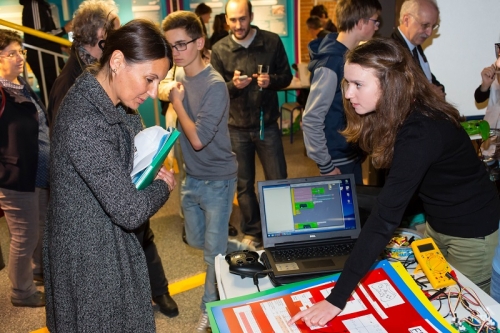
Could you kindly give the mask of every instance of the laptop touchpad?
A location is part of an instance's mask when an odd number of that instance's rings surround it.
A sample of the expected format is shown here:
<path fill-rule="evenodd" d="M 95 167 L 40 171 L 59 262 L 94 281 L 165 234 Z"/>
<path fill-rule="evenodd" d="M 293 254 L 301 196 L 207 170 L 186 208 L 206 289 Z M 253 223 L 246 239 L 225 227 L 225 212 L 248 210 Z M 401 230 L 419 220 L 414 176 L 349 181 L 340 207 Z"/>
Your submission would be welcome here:
<path fill-rule="evenodd" d="M 335 266 L 335 263 L 330 259 L 322 259 L 320 260 L 316 260 L 306 261 L 302 262 L 305 268 L 309 269 L 323 267 L 331 266 Z"/>

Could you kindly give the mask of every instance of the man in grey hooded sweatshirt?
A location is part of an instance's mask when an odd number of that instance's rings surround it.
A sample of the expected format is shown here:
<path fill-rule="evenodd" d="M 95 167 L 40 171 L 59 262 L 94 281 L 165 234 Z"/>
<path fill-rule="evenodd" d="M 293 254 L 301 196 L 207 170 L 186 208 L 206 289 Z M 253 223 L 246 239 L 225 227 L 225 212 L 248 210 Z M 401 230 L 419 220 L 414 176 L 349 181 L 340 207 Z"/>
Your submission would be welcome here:
<path fill-rule="evenodd" d="M 325 38 L 313 40 L 308 46 L 311 60 L 309 66 L 311 74 L 311 88 L 303 116 L 303 124 L 304 140 L 308 156 L 317 163 L 321 175 L 332 175 L 344 173 L 353 173 L 357 184 L 362 184 L 361 163 L 357 149 L 351 146 L 339 132 L 345 128 L 346 124 L 342 100 L 341 83 L 344 73 L 344 56 L 347 51 L 357 46 L 360 42 L 370 39 L 378 29 L 380 22 L 378 18 L 382 8 L 378 0 L 340 0 L 337 5 L 336 12 L 339 33 L 328 34 Z"/>

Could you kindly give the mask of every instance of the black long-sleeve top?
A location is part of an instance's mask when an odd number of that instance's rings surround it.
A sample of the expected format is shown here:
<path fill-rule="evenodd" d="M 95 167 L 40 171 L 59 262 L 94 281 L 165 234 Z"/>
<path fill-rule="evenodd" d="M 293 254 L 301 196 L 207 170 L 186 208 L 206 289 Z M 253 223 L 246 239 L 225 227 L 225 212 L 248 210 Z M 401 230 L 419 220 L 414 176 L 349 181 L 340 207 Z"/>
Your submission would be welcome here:
<path fill-rule="evenodd" d="M 417 110 L 408 117 L 397 134 L 392 165 L 383 188 L 377 199 L 376 205 L 365 225 L 341 276 L 332 292 L 327 298 L 330 303 L 340 308 L 344 307 L 349 296 L 389 241 L 394 231 L 399 225 L 404 212 L 413 194 L 417 193 L 422 200 L 429 224 L 437 232 L 456 237 L 471 238 L 489 235 L 498 229 L 500 214 L 500 203 L 496 189 L 491 181 L 483 164 L 478 158 L 466 132 L 446 119 L 431 119 Z"/>
<path fill-rule="evenodd" d="M 481 89 L 481 85 L 475 90 L 474 95 L 475 100 L 477 103 L 481 103 L 485 101 L 489 98 L 490 94 L 490 88 L 485 92 L 484 93 Z"/>

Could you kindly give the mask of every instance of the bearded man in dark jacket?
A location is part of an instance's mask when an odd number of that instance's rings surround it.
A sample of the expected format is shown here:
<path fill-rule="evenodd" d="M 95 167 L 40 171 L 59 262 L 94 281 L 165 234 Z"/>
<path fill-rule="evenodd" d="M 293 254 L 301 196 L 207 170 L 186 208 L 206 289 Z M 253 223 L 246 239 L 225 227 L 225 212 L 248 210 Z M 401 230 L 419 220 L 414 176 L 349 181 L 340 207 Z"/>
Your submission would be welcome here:
<path fill-rule="evenodd" d="M 262 235 L 259 207 L 254 187 L 255 179 L 255 152 L 258 155 L 263 167 L 266 179 L 283 179 L 287 177 L 286 165 L 280 131 L 276 122 L 280 115 L 277 92 L 290 84 L 292 76 L 288 59 L 282 41 L 278 35 L 251 25 L 253 18 L 251 1 L 241 0 L 230 0 L 226 5 L 226 17 L 231 33 L 213 46 L 211 64 L 222 76 L 226 82 L 230 96 L 230 111 L 228 124 L 230 132 L 232 148 L 237 157 L 238 173 L 237 196 L 241 214 L 241 229 L 245 235 L 242 242 L 257 247 L 261 245 Z M 267 69 L 267 73 L 257 74 L 258 65 L 262 65 Z"/>

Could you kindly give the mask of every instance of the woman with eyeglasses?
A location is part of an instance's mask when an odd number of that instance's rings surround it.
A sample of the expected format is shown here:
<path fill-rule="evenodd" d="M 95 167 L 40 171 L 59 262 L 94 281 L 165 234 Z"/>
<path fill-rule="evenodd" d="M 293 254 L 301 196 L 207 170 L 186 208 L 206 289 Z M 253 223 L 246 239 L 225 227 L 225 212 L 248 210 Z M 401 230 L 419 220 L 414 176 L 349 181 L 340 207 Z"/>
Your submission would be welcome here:
<path fill-rule="evenodd" d="M 12 30 L 0 29 L 0 88 L 3 92 L 0 105 L 0 207 L 4 212 L 11 237 L 8 274 L 12 285 L 11 301 L 14 306 L 27 307 L 40 307 L 45 305 L 45 294 L 37 290 L 34 280 L 43 280 L 42 256 L 42 238 L 48 201 L 49 137 L 45 107 L 21 75 L 25 62 L 25 51 L 22 47 L 22 38 Z"/>
<path fill-rule="evenodd" d="M 140 191 L 135 188 L 130 176 L 132 170 L 135 150 L 134 137 L 142 128 L 141 118 L 135 111 L 148 97 L 156 98 L 159 81 L 166 76 L 172 62 L 172 53 L 162 33 L 154 23 L 146 20 L 132 20 L 118 29 L 108 33 L 100 61 L 88 67 L 69 90 L 62 102 L 52 128 L 51 147 L 51 191 L 43 249 L 45 280 L 47 326 L 50 332 L 156 332 L 151 297 L 151 291 L 145 254 L 134 232 L 163 206 L 176 184 L 174 174 L 163 167 L 150 185 Z"/>
<path fill-rule="evenodd" d="M 81 75 L 85 68 L 99 60 L 102 54 L 102 47 L 108 31 L 119 28 L 120 24 L 119 16 L 117 16 L 118 8 L 113 0 L 87 0 L 82 2 L 74 14 L 72 22 L 73 32 L 73 44 L 70 51 L 70 55 L 60 74 L 54 82 L 53 86 L 50 92 L 48 109 L 49 121 L 49 126 L 52 126 L 61 103 L 68 90 L 73 84 L 77 77 Z"/>

